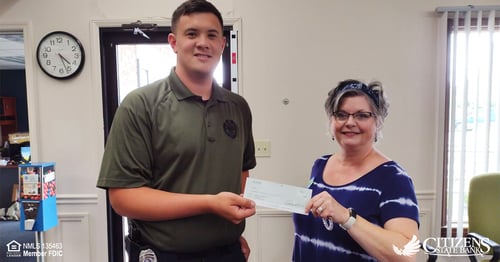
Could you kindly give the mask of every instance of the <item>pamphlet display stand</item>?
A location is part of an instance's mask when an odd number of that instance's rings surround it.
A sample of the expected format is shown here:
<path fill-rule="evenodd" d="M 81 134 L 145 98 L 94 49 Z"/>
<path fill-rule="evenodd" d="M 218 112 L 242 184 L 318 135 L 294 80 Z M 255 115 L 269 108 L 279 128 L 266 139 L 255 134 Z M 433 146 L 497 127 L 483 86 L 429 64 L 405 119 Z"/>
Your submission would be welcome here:
<path fill-rule="evenodd" d="M 19 171 L 20 217 L 20 224 L 21 230 L 30 231 L 45 231 L 57 225 L 58 221 L 57 217 L 56 196 L 55 163 L 51 162 L 42 162 L 38 163 L 19 164 Z"/>

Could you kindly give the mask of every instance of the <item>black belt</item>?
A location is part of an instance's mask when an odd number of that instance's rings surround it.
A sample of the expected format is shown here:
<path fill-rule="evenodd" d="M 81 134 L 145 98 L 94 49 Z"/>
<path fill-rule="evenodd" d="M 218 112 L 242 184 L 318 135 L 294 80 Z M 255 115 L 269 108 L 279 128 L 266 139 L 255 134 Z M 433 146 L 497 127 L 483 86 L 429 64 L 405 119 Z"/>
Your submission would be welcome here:
<path fill-rule="evenodd" d="M 218 247 L 203 251 L 190 253 L 171 252 L 161 251 L 149 245 L 139 242 L 141 240 L 132 239 L 127 236 L 126 239 L 126 246 L 129 256 L 129 261 L 132 262 L 176 262 L 208 262 L 212 261 L 217 262 L 221 262 L 225 261 L 232 262 L 246 261 L 242 252 L 240 244 L 238 241 L 232 244 Z"/>

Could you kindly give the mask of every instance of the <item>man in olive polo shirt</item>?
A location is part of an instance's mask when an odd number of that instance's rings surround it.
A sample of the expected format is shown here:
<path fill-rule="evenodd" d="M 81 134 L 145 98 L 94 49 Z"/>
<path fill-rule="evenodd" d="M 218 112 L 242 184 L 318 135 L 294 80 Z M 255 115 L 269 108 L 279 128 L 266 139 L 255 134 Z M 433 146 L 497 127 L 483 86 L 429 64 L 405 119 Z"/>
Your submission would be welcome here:
<path fill-rule="evenodd" d="M 146 258 L 154 258 L 158 261 L 246 261 L 249 253 L 248 245 L 241 235 L 244 229 L 244 219 L 255 214 L 255 203 L 240 196 L 246 177 L 256 164 L 253 141 L 251 112 L 247 103 L 242 97 L 219 87 L 212 75 L 222 53 L 225 44 L 221 14 L 212 4 L 204 0 L 189 0 L 177 8 L 172 17 L 172 32 L 168 37 L 169 43 L 177 55 L 177 63 L 167 78 L 133 91 L 125 98 L 116 112 L 106 145 L 97 186 L 108 190 L 111 205 L 118 214 L 128 217 L 132 226 L 128 242 L 130 261 L 141 261 Z"/>

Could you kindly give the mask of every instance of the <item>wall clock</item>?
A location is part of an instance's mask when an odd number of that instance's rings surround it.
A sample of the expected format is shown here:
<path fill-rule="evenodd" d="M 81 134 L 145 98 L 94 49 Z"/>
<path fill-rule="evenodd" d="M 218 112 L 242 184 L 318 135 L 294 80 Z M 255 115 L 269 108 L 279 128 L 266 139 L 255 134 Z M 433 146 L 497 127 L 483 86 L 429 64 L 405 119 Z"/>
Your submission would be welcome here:
<path fill-rule="evenodd" d="M 54 31 L 44 36 L 40 41 L 38 45 L 36 54 L 38 63 L 43 72 L 52 77 L 58 79 L 68 79 L 77 75 L 83 67 L 85 59 L 84 48 L 78 39 L 70 33 L 62 31 Z"/>

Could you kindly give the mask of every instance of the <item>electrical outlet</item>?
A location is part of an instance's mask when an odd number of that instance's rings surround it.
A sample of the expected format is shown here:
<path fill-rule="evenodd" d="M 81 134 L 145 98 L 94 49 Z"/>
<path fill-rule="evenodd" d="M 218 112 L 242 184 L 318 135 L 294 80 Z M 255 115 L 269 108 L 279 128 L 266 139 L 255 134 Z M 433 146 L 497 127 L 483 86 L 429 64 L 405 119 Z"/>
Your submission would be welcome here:
<path fill-rule="evenodd" d="M 270 157 L 271 155 L 271 141 L 267 140 L 256 140 L 255 143 L 255 156 L 258 157 Z"/>

